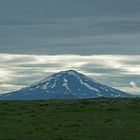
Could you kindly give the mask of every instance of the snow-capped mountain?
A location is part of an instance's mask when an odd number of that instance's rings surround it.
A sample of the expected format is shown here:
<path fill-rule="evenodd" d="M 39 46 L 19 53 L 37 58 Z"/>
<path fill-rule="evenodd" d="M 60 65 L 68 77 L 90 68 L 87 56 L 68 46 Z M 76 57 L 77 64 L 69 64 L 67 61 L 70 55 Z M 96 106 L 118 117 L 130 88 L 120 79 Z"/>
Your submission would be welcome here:
<path fill-rule="evenodd" d="M 84 75 L 73 70 L 69 70 L 67 71 L 63 71 L 52 75 L 32 85 L 22 89 L 18 91 L 13 92 L 1 95 L 0 98 L 1 99 L 19 99 L 23 100 L 38 99 L 75 99 L 92 98 L 107 97 L 111 98 L 128 97 L 128 98 L 133 97 L 133 96 L 127 93 L 121 91 L 102 84 Z"/>

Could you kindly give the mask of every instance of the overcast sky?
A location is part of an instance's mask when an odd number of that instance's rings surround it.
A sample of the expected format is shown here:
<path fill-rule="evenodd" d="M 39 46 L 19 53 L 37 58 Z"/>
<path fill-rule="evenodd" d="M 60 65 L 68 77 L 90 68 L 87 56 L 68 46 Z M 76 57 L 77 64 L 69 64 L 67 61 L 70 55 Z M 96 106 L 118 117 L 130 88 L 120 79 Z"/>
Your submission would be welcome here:
<path fill-rule="evenodd" d="M 39 80 L 44 77 L 54 72 L 66 69 L 74 69 L 82 72 L 106 84 L 123 90 L 128 92 L 140 94 L 140 26 L 140 0 L 0 0 L 0 76 L 0 91 L 1 93 L 15 90 Z M 101 63 L 104 59 L 104 64 Z"/>

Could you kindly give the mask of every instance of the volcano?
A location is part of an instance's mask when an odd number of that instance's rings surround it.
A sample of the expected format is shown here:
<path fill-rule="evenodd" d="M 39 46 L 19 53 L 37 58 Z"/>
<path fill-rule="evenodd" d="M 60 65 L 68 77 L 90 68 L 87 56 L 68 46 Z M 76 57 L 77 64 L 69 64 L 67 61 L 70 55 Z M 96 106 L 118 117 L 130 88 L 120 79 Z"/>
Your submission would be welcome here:
<path fill-rule="evenodd" d="M 1 100 L 31 100 L 50 99 L 79 99 L 98 98 L 104 98 L 102 97 L 109 98 L 130 98 L 134 96 L 132 95 L 105 85 L 92 79 L 91 78 L 80 73 L 76 71 L 72 70 L 68 70 L 66 71 L 62 71 L 58 73 L 52 75 L 38 82 L 14 92 L 3 94 L 0 97 Z"/>

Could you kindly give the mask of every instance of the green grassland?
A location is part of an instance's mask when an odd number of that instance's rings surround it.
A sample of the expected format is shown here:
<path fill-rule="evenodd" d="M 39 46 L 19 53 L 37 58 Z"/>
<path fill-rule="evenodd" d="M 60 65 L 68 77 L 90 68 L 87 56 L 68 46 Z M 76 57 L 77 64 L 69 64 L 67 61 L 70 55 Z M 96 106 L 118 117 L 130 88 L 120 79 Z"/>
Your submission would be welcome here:
<path fill-rule="evenodd" d="M 90 100 L 84 100 L 62 101 L 0 101 L 0 140 L 140 140 L 140 99 L 92 99 Z"/>

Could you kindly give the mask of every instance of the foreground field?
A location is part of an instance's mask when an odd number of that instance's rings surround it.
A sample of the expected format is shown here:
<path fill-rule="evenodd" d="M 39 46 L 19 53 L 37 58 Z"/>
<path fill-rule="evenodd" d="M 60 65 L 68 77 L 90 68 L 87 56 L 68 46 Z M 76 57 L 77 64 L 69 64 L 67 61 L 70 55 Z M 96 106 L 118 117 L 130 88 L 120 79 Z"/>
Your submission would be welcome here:
<path fill-rule="evenodd" d="M 66 101 L 0 101 L 0 140 L 95 140 L 140 140 L 140 99 L 94 99 L 92 100 L 88 100 Z"/>

